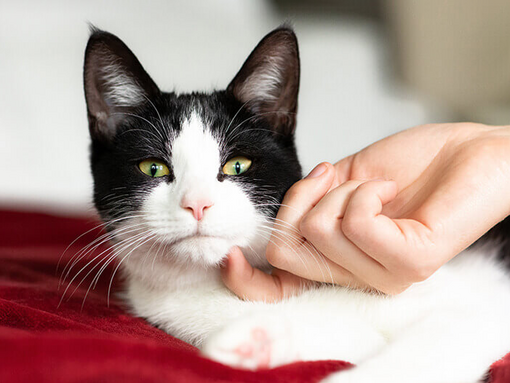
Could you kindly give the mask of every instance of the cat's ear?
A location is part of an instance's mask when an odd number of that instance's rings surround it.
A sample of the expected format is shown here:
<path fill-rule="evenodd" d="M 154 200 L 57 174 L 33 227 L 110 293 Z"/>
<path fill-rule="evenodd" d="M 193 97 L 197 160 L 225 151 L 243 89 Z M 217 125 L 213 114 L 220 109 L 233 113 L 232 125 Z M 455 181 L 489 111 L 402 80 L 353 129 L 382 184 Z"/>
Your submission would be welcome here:
<path fill-rule="evenodd" d="M 230 84 L 227 89 L 241 102 L 254 113 L 266 119 L 271 125 L 275 131 L 281 134 L 288 135 L 293 134 L 296 123 L 297 101 L 299 86 L 300 64 L 297 40 L 293 30 L 287 27 L 281 27 L 266 35 L 252 52 Z"/>
<path fill-rule="evenodd" d="M 160 93 L 159 89 L 143 68 L 139 61 L 127 46 L 118 38 L 110 33 L 99 30 L 93 28 L 86 48 L 84 70 L 84 85 L 88 114 L 90 134 L 93 139 L 109 140 L 113 137 L 120 122 L 125 119 L 136 109 Z"/>

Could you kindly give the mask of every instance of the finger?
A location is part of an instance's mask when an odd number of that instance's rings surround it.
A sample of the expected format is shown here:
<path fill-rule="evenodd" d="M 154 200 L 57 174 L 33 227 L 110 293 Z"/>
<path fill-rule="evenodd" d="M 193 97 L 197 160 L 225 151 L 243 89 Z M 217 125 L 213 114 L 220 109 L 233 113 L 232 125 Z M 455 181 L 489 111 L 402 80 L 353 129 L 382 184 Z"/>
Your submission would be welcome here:
<path fill-rule="evenodd" d="M 231 250 L 226 263 L 221 269 L 221 273 L 224 284 L 236 295 L 245 300 L 273 302 L 298 294 L 312 282 L 283 271 L 277 271 L 273 274 L 267 274 L 260 270 L 252 267 L 247 261 L 239 248 L 236 247 Z"/>
<path fill-rule="evenodd" d="M 345 237 L 342 231 L 342 219 L 352 196 L 359 186 L 365 182 L 362 181 L 348 181 L 326 195 L 302 220 L 300 225 L 300 229 L 306 239 L 311 242 L 314 246 L 332 262 L 344 268 L 357 278 L 357 279 L 375 287 L 382 278 L 386 278 L 386 269 L 379 263 L 373 259 Z"/>
<path fill-rule="evenodd" d="M 334 173 L 332 165 L 328 163 L 321 163 L 304 179 L 293 185 L 286 194 L 276 217 L 274 221 L 272 234 L 267 247 L 266 256 L 269 262 L 275 267 L 289 271 L 294 272 L 293 267 L 299 260 L 303 261 L 297 252 L 298 250 L 305 241 L 298 229 L 300 220 L 327 192 L 334 177 Z"/>
<path fill-rule="evenodd" d="M 407 248 L 403 242 L 404 238 L 400 229 L 396 222 L 385 215 L 381 214 L 383 206 L 393 200 L 396 196 L 398 191 L 396 183 L 392 181 L 369 181 L 358 187 L 351 197 L 341 224 L 342 230 L 346 237 L 365 253 L 369 254 L 376 260 L 387 268 L 392 267 L 395 262 L 400 262 L 400 258 L 396 256 L 399 249 Z"/>
<path fill-rule="evenodd" d="M 328 260 L 301 236 L 298 228 L 302 217 L 319 202 L 322 197 L 328 192 L 334 177 L 334 170 L 332 165 L 328 163 L 321 163 L 311 172 L 309 176 L 293 185 L 286 194 L 274 223 L 271 237 L 266 252 L 266 256 L 269 262 L 277 268 L 311 280 L 355 286 L 359 286 L 359 281 L 343 268 Z"/>
<path fill-rule="evenodd" d="M 316 166 L 308 176 L 294 184 L 285 195 L 278 213 L 278 218 L 292 224 L 298 223 L 302 216 L 310 210 L 328 191 L 335 176 L 333 167 L 330 163 L 324 162 Z"/>
<path fill-rule="evenodd" d="M 350 156 L 345 158 L 341 160 L 334 164 L 335 171 L 336 173 L 336 177 L 338 184 L 337 186 L 350 180 L 351 175 L 352 163 L 354 158 L 354 154 Z"/>
<path fill-rule="evenodd" d="M 271 263 L 277 267 L 299 276 L 313 281 L 330 283 L 355 288 L 363 288 L 367 285 L 350 272 L 340 265 L 330 260 L 319 251 L 307 240 L 292 241 L 288 238 L 281 238 L 282 234 L 273 234 L 274 237 L 280 237 L 281 242 L 285 242 L 288 246 L 278 246 L 274 245 L 268 248 L 266 254 Z M 277 249 L 277 253 L 272 249 Z"/>
<path fill-rule="evenodd" d="M 319 201 L 309 212 L 306 217 L 312 213 L 317 215 L 326 220 L 337 219 L 343 218 L 348 204 L 353 193 L 359 186 L 366 182 L 362 180 L 351 180 L 343 183 L 339 186 L 332 190 Z"/>
<path fill-rule="evenodd" d="M 383 206 L 393 200 L 397 193 L 397 185 L 392 181 L 371 181 L 360 186 L 353 194 L 347 208 L 341 225 L 343 233 L 354 245 L 377 261 L 386 269 L 386 273 L 378 274 L 377 285 L 369 282 L 372 286 L 385 293 L 394 294 L 402 292 L 413 283 L 424 280 L 436 270 L 431 270 L 430 248 L 434 245 L 431 240 L 430 231 L 424 224 L 412 219 L 391 219 L 381 213 Z"/>

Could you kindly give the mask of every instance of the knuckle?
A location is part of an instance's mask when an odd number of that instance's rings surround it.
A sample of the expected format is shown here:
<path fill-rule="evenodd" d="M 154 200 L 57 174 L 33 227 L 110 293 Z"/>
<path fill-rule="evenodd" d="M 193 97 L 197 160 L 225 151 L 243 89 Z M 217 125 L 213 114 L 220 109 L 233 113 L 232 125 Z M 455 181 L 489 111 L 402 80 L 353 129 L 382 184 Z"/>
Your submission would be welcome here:
<path fill-rule="evenodd" d="M 401 277 L 402 282 L 407 283 L 414 283 L 423 281 L 427 279 L 433 272 L 429 266 L 425 262 L 421 262 L 417 260 L 410 261 L 401 259 L 397 272 Z"/>
<path fill-rule="evenodd" d="M 409 288 L 412 284 L 412 283 L 404 279 L 398 277 L 394 275 L 388 274 L 384 281 L 381 285 L 376 287 L 378 291 L 379 291 L 387 295 L 394 296 L 399 294 L 403 292 Z"/>
<path fill-rule="evenodd" d="M 301 220 L 299 228 L 303 236 L 311 241 L 323 239 L 329 232 L 329 227 L 327 219 L 323 215 L 319 214 L 312 214 L 308 214 Z"/>
<path fill-rule="evenodd" d="M 348 189 L 352 189 L 354 190 L 364 183 L 366 181 L 356 180 L 350 180 L 345 182 L 341 185 L 347 187 Z"/>
<path fill-rule="evenodd" d="M 344 198 L 350 199 L 354 194 L 360 185 L 367 181 L 354 180 L 350 180 L 343 183 L 331 192 L 332 193 L 336 193 L 344 196 Z"/>
<path fill-rule="evenodd" d="M 420 267 L 416 267 L 413 269 L 411 274 L 413 278 L 414 282 L 420 282 L 424 281 L 430 277 L 435 271 L 435 268 L 432 267 L 425 264 L 424 265 L 420 265 Z"/>
<path fill-rule="evenodd" d="M 376 196 L 377 198 L 377 192 L 380 187 L 381 183 L 374 181 L 365 181 L 365 182 L 356 187 L 352 194 L 350 204 L 355 206 L 361 205 L 365 206 L 367 203 L 371 203 Z"/>
<path fill-rule="evenodd" d="M 416 266 L 408 269 L 406 277 L 406 279 L 411 281 L 414 282 L 420 282 L 426 280 L 429 276 L 428 272 L 423 268 Z"/>
<path fill-rule="evenodd" d="M 352 239 L 360 238 L 363 234 L 361 220 L 360 218 L 353 214 L 347 214 L 343 219 L 341 224 L 341 228 L 343 233 L 347 238 Z"/>
<path fill-rule="evenodd" d="M 359 193 L 363 192 L 363 193 L 368 191 L 371 190 L 373 184 L 374 183 L 369 180 L 367 180 L 359 185 L 356 189 L 357 192 Z"/>
<path fill-rule="evenodd" d="M 289 260 L 287 256 L 288 252 L 284 251 L 283 247 L 272 244 L 269 244 L 266 251 L 266 257 L 268 262 L 273 266 L 280 269 L 285 269 L 289 262 Z"/>
<path fill-rule="evenodd" d="M 379 182 L 371 180 L 364 182 L 357 187 L 355 193 L 360 194 L 364 196 L 371 194 L 370 195 L 375 193 L 376 189 L 380 184 Z"/>
<path fill-rule="evenodd" d="M 395 296 L 400 294 L 402 293 L 410 287 L 410 285 L 393 285 L 395 286 L 391 286 L 387 287 L 386 291 L 381 291 L 384 293 L 391 296 Z"/>

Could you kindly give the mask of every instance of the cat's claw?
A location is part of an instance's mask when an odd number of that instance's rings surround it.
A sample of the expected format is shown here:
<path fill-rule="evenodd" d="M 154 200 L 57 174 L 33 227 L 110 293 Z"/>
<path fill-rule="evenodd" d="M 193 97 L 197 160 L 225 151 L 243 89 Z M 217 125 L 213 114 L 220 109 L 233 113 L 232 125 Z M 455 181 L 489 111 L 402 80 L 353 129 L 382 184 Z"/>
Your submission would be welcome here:
<path fill-rule="evenodd" d="M 235 367 L 253 370 L 270 368 L 289 363 L 298 360 L 297 355 L 292 346 L 292 339 L 288 329 L 281 323 L 258 317 L 251 317 L 236 322 L 210 337 L 206 342 L 202 350 L 205 355 L 221 363 Z"/>

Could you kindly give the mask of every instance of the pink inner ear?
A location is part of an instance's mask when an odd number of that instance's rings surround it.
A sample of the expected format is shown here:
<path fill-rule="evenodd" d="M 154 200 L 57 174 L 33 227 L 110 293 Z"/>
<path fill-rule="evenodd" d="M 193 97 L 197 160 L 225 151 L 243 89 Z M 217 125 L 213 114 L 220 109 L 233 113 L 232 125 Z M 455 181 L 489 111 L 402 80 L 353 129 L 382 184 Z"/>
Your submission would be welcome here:
<path fill-rule="evenodd" d="M 211 207 L 215 204 L 208 199 L 200 199 L 194 200 L 188 199 L 184 197 L 181 202 L 181 207 L 186 210 L 190 210 L 196 220 L 198 221 L 202 220 L 206 209 Z"/>

